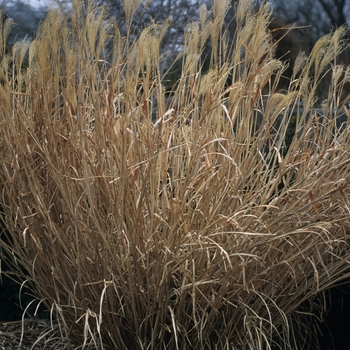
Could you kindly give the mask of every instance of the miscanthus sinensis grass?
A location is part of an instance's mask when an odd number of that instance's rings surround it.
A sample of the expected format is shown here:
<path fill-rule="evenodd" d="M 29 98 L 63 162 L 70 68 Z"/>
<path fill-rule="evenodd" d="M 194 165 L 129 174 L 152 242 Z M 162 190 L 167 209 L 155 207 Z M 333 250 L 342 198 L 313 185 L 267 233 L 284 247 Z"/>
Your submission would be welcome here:
<path fill-rule="evenodd" d="M 162 39 L 171 23 L 153 24 L 136 34 L 132 29 L 133 16 L 139 4 L 134 1 L 125 1 L 126 24 L 124 35 L 119 31 L 117 23 L 107 19 L 105 10 L 89 5 L 86 9 L 74 1 L 70 17 L 55 9 L 50 12 L 34 40 L 15 44 L 11 54 L 2 58 L 0 96 L 0 164 L 2 219 L 10 237 L 2 242 L 3 258 L 10 262 L 16 274 L 51 311 L 57 323 L 52 329 L 67 341 L 67 347 L 109 349 L 230 349 L 304 348 L 316 338 L 317 318 L 323 318 L 323 292 L 349 276 L 348 242 L 349 236 L 349 127 L 338 129 L 336 118 L 341 108 L 340 99 L 344 85 L 349 79 L 349 69 L 331 64 L 344 48 L 344 27 L 320 39 L 308 58 L 300 53 L 287 91 L 278 91 L 278 83 L 287 65 L 274 56 L 276 45 L 267 29 L 271 16 L 270 8 L 264 4 L 257 13 L 250 0 L 239 1 L 236 13 L 237 30 L 232 43 L 223 25 L 229 1 L 215 1 L 211 10 L 200 7 L 200 23 L 191 23 L 186 27 L 183 48 L 177 58 L 182 68 L 177 82 L 170 91 L 166 91 L 167 73 L 162 70 Z M 328 100 L 316 111 L 318 85 L 328 68 L 332 77 Z M 203 52 L 209 41 L 211 46 L 209 70 L 201 71 Z M 291 143 L 286 145 L 285 138 L 293 114 L 296 120 Z"/>

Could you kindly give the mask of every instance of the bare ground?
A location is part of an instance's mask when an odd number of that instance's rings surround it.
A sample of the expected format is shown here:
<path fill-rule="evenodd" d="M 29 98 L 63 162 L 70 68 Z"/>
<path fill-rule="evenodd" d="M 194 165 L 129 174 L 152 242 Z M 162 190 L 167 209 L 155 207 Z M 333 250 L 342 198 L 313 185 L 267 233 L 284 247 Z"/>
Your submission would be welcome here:
<path fill-rule="evenodd" d="M 68 345 L 63 343 L 61 338 L 57 336 L 57 330 L 51 327 L 49 321 L 36 318 L 30 318 L 23 321 L 5 322 L 0 322 L 0 350 L 28 350 L 32 349 L 37 350 L 41 349 L 52 350 L 58 350 L 69 349 Z"/>

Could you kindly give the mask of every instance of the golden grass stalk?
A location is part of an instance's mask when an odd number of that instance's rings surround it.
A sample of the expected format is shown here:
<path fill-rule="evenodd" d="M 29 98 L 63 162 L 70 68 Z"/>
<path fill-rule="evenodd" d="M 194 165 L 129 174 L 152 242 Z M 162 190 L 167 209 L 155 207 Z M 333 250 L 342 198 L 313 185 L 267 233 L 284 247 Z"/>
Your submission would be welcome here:
<path fill-rule="evenodd" d="M 160 70 L 161 40 L 169 24 L 148 26 L 133 42 L 129 33 L 123 38 L 115 23 L 107 19 L 105 10 L 89 5 L 85 12 L 75 2 L 71 18 L 54 9 L 42 25 L 35 41 L 15 44 L 11 58 L 1 65 L 3 72 L 13 72 L 0 89 L 0 155 L 1 203 L 4 213 L 2 218 L 10 239 L 1 241 L 8 260 L 19 278 L 24 278 L 35 294 L 52 312 L 58 323 L 59 330 L 73 348 L 126 349 L 224 349 L 302 348 L 305 341 L 315 341 L 315 319 L 323 314 L 322 293 L 349 276 L 348 244 L 349 232 L 349 127 L 338 130 L 335 113 L 347 74 L 341 77 L 342 67 L 333 67 L 333 83 L 321 113 L 316 108 L 316 88 L 328 66 L 342 49 L 343 28 L 320 40 L 310 57 L 300 56 L 288 91 L 278 91 L 278 82 L 286 66 L 274 56 L 275 46 L 267 29 L 272 11 L 265 5 L 255 14 L 251 0 L 239 1 L 237 12 L 237 30 L 233 44 L 229 43 L 223 25 L 229 2 L 215 1 L 212 12 L 201 8 L 201 24 L 188 24 L 181 53 L 182 73 L 172 91 L 164 91 L 166 77 Z M 213 50 L 209 70 L 203 73 L 201 56 L 207 40 L 211 40 Z M 297 117 L 293 140 L 287 149 L 284 139 L 294 112 Z M 139 2 L 126 2 L 127 23 Z"/>

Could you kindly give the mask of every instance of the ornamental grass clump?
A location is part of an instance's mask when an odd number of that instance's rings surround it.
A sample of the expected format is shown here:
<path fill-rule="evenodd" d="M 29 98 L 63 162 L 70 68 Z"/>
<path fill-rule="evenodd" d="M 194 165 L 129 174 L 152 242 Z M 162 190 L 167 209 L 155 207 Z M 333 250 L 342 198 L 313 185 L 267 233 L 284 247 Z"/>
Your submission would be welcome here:
<path fill-rule="evenodd" d="M 53 340 L 58 333 L 68 348 L 119 349 L 305 349 L 317 339 L 317 322 L 326 312 L 325 291 L 349 277 L 349 208 L 350 184 L 349 127 L 337 124 L 344 84 L 349 81 L 350 69 L 331 64 L 345 47 L 344 27 L 320 39 L 309 56 L 298 55 L 287 91 L 277 88 L 287 64 L 273 55 L 277 44 L 267 29 L 271 16 L 270 8 L 264 4 L 257 13 L 250 0 L 239 1 L 236 13 L 237 29 L 232 42 L 223 25 L 229 1 L 215 1 L 211 10 L 200 7 L 200 22 L 187 24 L 182 51 L 175 60 L 181 62 L 182 72 L 170 92 L 165 89 L 169 72 L 162 70 L 162 39 L 171 23 L 152 24 L 138 33 L 132 32 L 132 21 L 139 2 L 125 1 L 126 25 L 122 34 L 103 8 L 73 2 L 72 13 L 68 16 L 56 9 L 50 12 L 34 40 L 15 44 L 11 53 L 1 60 L 0 113 L 0 165 L 2 221 L 7 233 L 2 236 L 3 257 L 12 267 L 12 271 L 51 312 Z M 328 69 L 332 77 L 328 99 L 318 108 L 317 87 Z M 210 42 L 209 70 L 202 71 L 204 51 Z M 285 137 L 295 116 L 291 140 L 287 145 Z"/>

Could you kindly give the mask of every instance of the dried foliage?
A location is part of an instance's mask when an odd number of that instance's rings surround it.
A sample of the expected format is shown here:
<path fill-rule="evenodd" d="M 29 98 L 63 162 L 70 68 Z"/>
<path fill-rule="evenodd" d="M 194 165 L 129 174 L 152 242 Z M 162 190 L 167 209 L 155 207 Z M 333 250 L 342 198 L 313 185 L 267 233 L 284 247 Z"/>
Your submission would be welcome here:
<path fill-rule="evenodd" d="M 302 349 L 315 339 L 316 319 L 324 313 L 323 292 L 349 276 L 349 128 L 337 124 L 340 94 L 350 73 L 335 65 L 328 99 L 320 110 L 315 109 L 317 87 L 329 64 L 344 47 L 342 28 L 320 40 L 309 57 L 301 55 L 297 58 L 293 76 L 286 91 L 277 91 L 278 82 L 287 66 L 274 57 L 275 45 L 267 29 L 271 13 L 265 4 L 257 13 L 249 0 L 239 2 L 237 10 L 237 29 L 233 43 L 228 42 L 223 23 L 229 2 L 216 0 L 211 11 L 201 7 L 201 22 L 187 25 L 182 53 L 176 60 L 182 60 L 182 76 L 170 92 L 162 88 L 168 76 L 160 71 L 160 45 L 168 24 L 147 26 L 136 40 L 131 32 L 122 37 L 114 23 L 106 19 L 104 10 L 90 5 L 84 12 L 76 2 L 70 18 L 54 9 L 43 24 L 35 41 L 15 44 L 11 55 L 2 59 L 1 75 L 4 82 L 0 88 L 0 166 L 2 218 L 9 234 L 2 242 L 4 255 L 16 274 L 52 312 L 58 323 L 54 328 L 76 348 L 117 349 L 265 349 L 275 347 L 285 349 Z M 200 57 L 208 39 L 213 47 L 209 72 L 202 73 Z M 291 144 L 287 146 L 284 140 L 293 113 L 297 120 Z M 126 1 L 130 9 L 127 20 L 131 22 L 134 5 Z"/>

